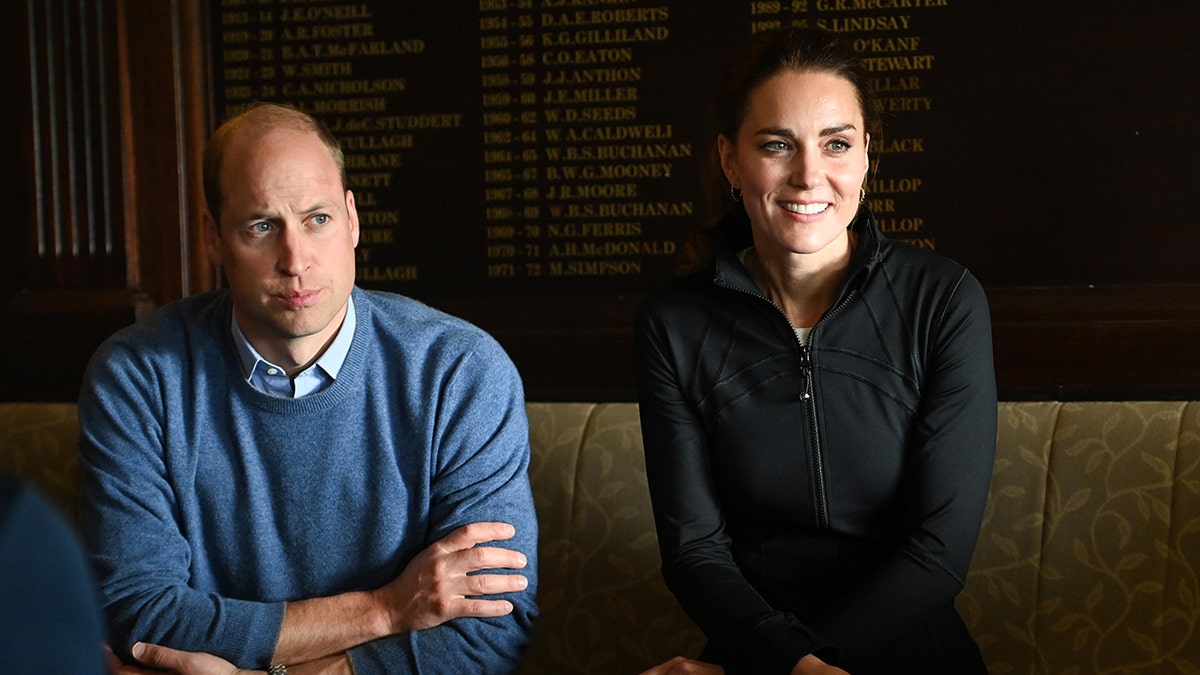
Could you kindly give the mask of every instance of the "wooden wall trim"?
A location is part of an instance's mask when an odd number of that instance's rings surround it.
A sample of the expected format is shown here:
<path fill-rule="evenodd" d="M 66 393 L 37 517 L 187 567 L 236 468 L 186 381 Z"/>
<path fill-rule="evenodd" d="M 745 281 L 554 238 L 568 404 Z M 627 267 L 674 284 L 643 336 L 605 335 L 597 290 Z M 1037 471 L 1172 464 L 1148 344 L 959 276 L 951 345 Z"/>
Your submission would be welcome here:
<path fill-rule="evenodd" d="M 134 255 L 132 279 L 160 304 L 213 287 L 215 275 L 204 254 L 198 223 L 202 200 L 200 166 L 203 143 L 208 132 L 207 55 L 201 0 L 174 0 L 150 3 L 119 0 L 116 5 L 122 36 L 120 48 L 125 192 Z"/>
<path fill-rule="evenodd" d="M 988 288 L 992 314 L 994 349 L 999 394 L 1002 399 L 1190 399 L 1200 395 L 1200 357 L 1194 347 L 1200 343 L 1200 286 L 1132 286 L 1124 287 Z M 433 300 L 432 304 L 470 320 L 492 333 L 509 352 L 522 374 L 530 397 L 537 400 L 633 400 L 635 393 L 632 324 L 641 296 L 556 296 L 544 298 L 486 298 Z"/>
<path fill-rule="evenodd" d="M 999 385 L 1006 398 L 1058 399 L 1193 398 L 1200 395 L 1200 356 L 1194 346 L 1200 343 L 1200 285 L 1163 286 L 1003 288 L 989 290 L 993 319 L 993 330 Z"/>

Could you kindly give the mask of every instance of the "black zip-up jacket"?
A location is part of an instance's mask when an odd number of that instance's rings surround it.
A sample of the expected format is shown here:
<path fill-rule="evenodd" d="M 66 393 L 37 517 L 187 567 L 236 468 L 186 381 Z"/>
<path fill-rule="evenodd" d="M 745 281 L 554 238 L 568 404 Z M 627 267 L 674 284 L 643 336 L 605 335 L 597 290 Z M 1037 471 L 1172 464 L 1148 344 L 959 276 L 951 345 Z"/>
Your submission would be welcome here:
<path fill-rule="evenodd" d="M 737 673 L 786 673 L 804 654 L 815 653 L 857 675 L 861 672 L 903 672 L 880 664 L 901 653 L 926 658 L 913 672 L 937 673 L 939 658 L 953 669 L 956 651 L 973 654 L 971 668 L 979 668 L 978 651 L 953 609 L 972 555 L 992 474 L 997 415 L 989 311 L 982 287 L 965 268 L 937 254 L 883 237 L 865 206 L 851 227 L 858 237 L 850 268 L 838 298 L 801 345 L 784 313 L 758 289 L 734 253 L 753 244 L 744 212 L 725 217 L 714 236 L 714 266 L 653 294 L 638 312 L 637 331 L 639 402 L 649 482 L 667 585 L 710 640 L 704 656 Z"/>

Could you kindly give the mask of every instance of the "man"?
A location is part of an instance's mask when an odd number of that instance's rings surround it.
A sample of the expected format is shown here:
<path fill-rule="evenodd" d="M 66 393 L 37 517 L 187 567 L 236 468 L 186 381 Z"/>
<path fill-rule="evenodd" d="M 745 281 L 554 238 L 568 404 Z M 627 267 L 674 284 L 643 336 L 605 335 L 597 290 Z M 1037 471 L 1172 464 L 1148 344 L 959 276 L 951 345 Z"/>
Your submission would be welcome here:
<path fill-rule="evenodd" d="M 520 379 L 501 347 L 480 330 L 409 299 L 354 287 L 354 251 L 360 233 L 353 195 L 346 187 L 342 153 L 324 125 L 291 108 L 265 104 L 246 111 L 220 127 L 206 147 L 204 236 L 211 260 L 222 266 L 230 288 L 175 302 L 105 342 L 90 363 L 80 401 L 84 478 L 82 520 L 110 623 L 114 650 L 146 665 L 184 672 L 230 672 L 234 666 L 290 673 L 512 672 L 529 640 L 536 609 L 536 522 L 527 475 L 528 437 Z"/>

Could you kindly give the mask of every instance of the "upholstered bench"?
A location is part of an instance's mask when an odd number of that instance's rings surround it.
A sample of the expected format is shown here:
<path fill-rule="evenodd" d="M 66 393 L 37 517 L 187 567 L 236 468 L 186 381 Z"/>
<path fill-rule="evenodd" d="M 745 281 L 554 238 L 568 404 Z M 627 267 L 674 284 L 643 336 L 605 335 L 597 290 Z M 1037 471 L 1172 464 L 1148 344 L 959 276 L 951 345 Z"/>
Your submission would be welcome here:
<path fill-rule="evenodd" d="M 992 491 L 969 579 L 958 604 L 994 675 L 1013 673 L 1066 675 L 1096 673 L 1200 675 L 1200 402 L 1006 402 L 1000 404 L 1000 428 Z M 645 479 L 635 404 L 533 403 L 528 405 L 533 453 L 530 473 L 541 526 L 540 621 L 523 672 L 633 674 L 676 653 L 696 653 L 704 639 L 675 603 L 658 576 L 658 556 Z M 78 467 L 74 452 L 77 430 L 74 406 L 67 404 L 0 404 L 0 469 L 35 479 L 68 513 L 76 510 Z"/>

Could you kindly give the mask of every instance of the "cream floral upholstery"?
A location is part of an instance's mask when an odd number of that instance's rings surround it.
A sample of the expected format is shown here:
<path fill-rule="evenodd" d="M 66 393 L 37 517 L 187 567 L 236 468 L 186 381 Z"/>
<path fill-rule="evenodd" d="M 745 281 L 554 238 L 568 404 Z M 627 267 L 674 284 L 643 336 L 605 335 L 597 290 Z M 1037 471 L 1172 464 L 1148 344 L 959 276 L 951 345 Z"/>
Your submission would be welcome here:
<path fill-rule="evenodd" d="M 1007 402 L 1000 404 L 1000 426 L 993 486 L 979 543 L 959 608 L 980 644 L 992 675 L 1200 674 L 1200 402 Z M 695 654 L 704 640 L 661 583 L 635 404 L 532 403 L 528 405 L 533 453 L 530 471 L 541 530 L 540 618 L 523 674 L 633 674 L 676 653 Z M 75 510 L 78 469 L 73 443 L 77 433 L 74 406 L 59 404 L 0 404 L 0 469 L 33 478 L 69 511 Z"/>
<path fill-rule="evenodd" d="M 1200 675 L 1200 449 L 1200 404 L 1179 402 L 1045 403 L 1001 403 L 998 451 L 991 496 L 966 589 L 958 605 L 982 648 L 992 675 L 1042 673 L 1065 675 L 1099 673 Z"/>
<path fill-rule="evenodd" d="M 677 654 L 697 654 L 704 637 L 680 610 L 659 575 L 659 558 L 646 481 L 637 409 L 633 404 L 554 404 L 528 404 L 532 452 L 531 475 L 540 528 L 540 602 L 542 610 L 533 646 L 522 672 L 545 674 L 588 673 L 635 673 Z"/>
<path fill-rule="evenodd" d="M 78 509 L 78 487 L 80 471 L 76 448 L 78 433 L 77 413 L 75 404 L 57 403 L 0 403 L 0 472 L 32 479 L 73 521 Z"/>

